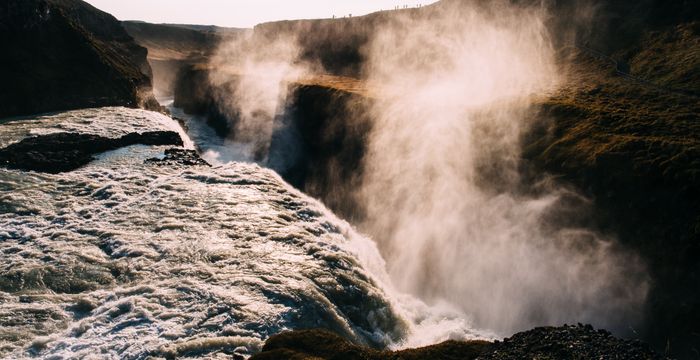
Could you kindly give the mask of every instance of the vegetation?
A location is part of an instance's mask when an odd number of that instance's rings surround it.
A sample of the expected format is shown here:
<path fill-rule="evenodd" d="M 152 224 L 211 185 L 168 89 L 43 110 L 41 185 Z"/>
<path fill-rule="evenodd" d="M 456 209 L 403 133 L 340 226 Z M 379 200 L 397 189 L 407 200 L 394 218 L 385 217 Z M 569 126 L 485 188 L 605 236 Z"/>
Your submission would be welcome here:
<path fill-rule="evenodd" d="M 560 91 L 540 103 L 546 121 L 537 125 L 525 141 L 525 156 L 537 168 L 558 174 L 588 193 L 595 201 L 597 223 L 602 229 L 616 234 L 625 245 L 640 252 L 647 262 L 654 282 L 650 296 L 645 329 L 637 329 L 646 340 L 675 356 L 686 358 L 698 355 L 700 339 L 700 295 L 697 290 L 700 283 L 700 131 L 700 29 L 698 21 L 671 26 L 662 30 L 643 31 L 639 42 L 616 51 L 608 58 L 587 49 L 577 49 L 570 54 L 573 60 L 567 81 Z"/>

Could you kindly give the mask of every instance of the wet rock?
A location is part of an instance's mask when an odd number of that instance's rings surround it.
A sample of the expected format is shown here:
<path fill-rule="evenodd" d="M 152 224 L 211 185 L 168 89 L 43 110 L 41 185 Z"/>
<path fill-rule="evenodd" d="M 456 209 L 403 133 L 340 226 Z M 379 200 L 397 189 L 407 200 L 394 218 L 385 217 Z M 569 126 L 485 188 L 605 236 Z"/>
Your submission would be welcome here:
<path fill-rule="evenodd" d="M 318 329 L 314 330 L 301 330 L 281 333 L 268 339 L 263 348 L 262 352 L 252 357 L 251 360 L 292 359 L 322 359 L 345 360 L 363 359 L 367 360 L 396 359 L 409 360 L 416 359 L 429 359 L 464 360 L 475 359 L 481 354 L 488 349 L 489 343 L 484 341 L 473 341 L 465 342 L 449 341 L 436 345 L 416 349 L 412 349 L 393 352 L 389 351 L 382 351 L 356 345 L 329 331 Z"/>
<path fill-rule="evenodd" d="M 177 132 L 167 131 L 154 131 L 142 133 L 131 133 L 118 138 L 108 138 L 97 135 L 73 133 L 59 133 L 28 138 L 0 149 L 0 166 L 14 169 L 52 173 L 59 173 L 74 170 L 92 161 L 94 155 L 107 151 L 138 144 L 149 145 L 169 145 L 182 146 L 182 140 Z"/>
<path fill-rule="evenodd" d="M 478 358 L 485 360 L 516 359 L 643 359 L 663 359 L 663 357 L 652 351 L 649 347 L 638 340 L 628 340 L 618 339 L 605 330 L 595 330 L 591 325 L 567 325 L 560 327 L 541 327 L 517 334 L 501 342 L 494 343 L 490 351 Z"/>
<path fill-rule="evenodd" d="M 175 166 L 179 165 L 190 166 L 212 166 L 201 158 L 196 150 L 189 150 L 176 148 L 166 149 L 164 158 L 151 158 L 146 160 L 146 163 L 162 166 Z"/>
<path fill-rule="evenodd" d="M 282 333 L 269 338 L 263 348 L 262 352 L 252 357 L 251 360 L 283 359 L 378 359 L 469 359 L 490 360 L 513 359 L 634 359 L 647 360 L 664 358 L 650 350 L 648 346 L 637 340 L 624 340 L 613 337 L 610 333 L 604 330 L 595 330 L 591 325 L 578 325 L 571 326 L 565 325 L 561 327 L 542 327 L 519 333 L 503 341 L 490 342 L 482 341 L 449 341 L 426 347 L 393 352 L 389 351 L 381 351 L 353 344 L 339 336 L 325 330 L 301 330 Z"/>

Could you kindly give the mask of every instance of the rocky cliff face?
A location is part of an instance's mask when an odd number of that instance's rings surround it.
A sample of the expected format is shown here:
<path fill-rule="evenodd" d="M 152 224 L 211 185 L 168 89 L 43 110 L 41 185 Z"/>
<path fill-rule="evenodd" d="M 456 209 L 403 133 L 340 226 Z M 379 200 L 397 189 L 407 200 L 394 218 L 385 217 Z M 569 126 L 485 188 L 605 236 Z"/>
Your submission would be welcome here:
<path fill-rule="evenodd" d="M 146 60 L 147 51 L 135 43 L 114 17 L 78 0 L 8 0 L 0 4 L 0 44 L 5 51 L 0 59 L 0 76 L 3 80 L 0 86 L 0 117 L 4 117 L 86 107 L 115 105 L 133 107 L 158 108 L 157 103 L 151 93 L 151 70 Z"/>
<path fill-rule="evenodd" d="M 159 96 L 172 96 L 180 72 L 195 64 L 205 64 L 215 51 L 222 41 L 228 41 L 244 35 L 249 31 L 249 29 L 227 28 L 211 26 L 165 24 L 154 24 L 136 21 L 125 21 L 121 23 L 129 35 L 133 37 L 138 44 L 148 49 L 148 61 L 153 71 L 154 92 Z"/>

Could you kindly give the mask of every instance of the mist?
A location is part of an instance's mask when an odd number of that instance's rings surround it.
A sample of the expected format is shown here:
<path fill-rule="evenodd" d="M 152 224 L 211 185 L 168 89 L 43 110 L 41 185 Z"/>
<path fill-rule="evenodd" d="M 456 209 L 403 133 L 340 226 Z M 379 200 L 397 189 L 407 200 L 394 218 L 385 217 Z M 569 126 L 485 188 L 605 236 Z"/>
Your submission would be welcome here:
<path fill-rule="evenodd" d="M 382 88 L 383 97 L 371 108 L 375 123 L 369 142 L 362 188 L 357 193 L 368 215 L 360 228 L 373 236 L 385 256 L 389 272 L 397 288 L 429 302 L 448 301 L 470 316 L 475 326 L 506 335 L 538 325 L 560 325 L 564 323 L 586 322 L 628 334 L 639 321 L 648 287 L 646 272 L 637 257 L 620 249 L 613 237 L 571 224 L 585 211 L 585 199 L 541 174 L 539 183 L 525 184 L 520 174 L 522 138 L 537 113 L 532 100 L 556 89 L 562 79 L 546 23 L 547 15 L 545 7 L 520 7 L 504 1 L 441 8 L 425 19 L 406 17 L 379 30 L 367 51 L 366 75 L 373 86 Z M 538 191 L 522 191 L 524 184 Z"/>
<path fill-rule="evenodd" d="M 363 77 L 378 96 L 361 112 L 370 114 L 373 126 L 368 138 L 361 184 L 353 193 L 364 216 L 355 225 L 377 243 L 386 263 L 388 293 L 411 295 L 429 305 L 433 317 L 418 316 L 422 331 L 434 332 L 410 344 L 429 343 L 452 337 L 452 329 L 478 328 L 481 334 L 506 336 L 535 326 L 585 322 L 628 336 L 641 321 L 649 282 L 645 267 L 638 257 L 619 246 L 613 234 L 601 234 L 585 222 L 591 201 L 547 174 L 523 177 L 522 140 L 532 124 L 541 121 L 535 101 L 557 90 L 563 81 L 565 64 L 559 63 L 545 7 L 513 5 L 511 1 L 471 2 L 455 1 L 427 8 L 422 14 L 413 12 L 398 14 L 375 29 L 364 51 Z M 219 103 L 232 128 L 227 142 L 232 154 L 209 154 L 208 160 L 266 162 L 274 134 L 279 134 L 288 100 L 289 83 L 308 75 L 323 72 L 318 65 L 302 61 L 298 38 L 309 34 L 273 34 L 266 42 L 252 37 L 224 44 L 211 64 L 211 82 L 219 91 Z"/>
<path fill-rule="evenodd" d="M 296 37 L 293 33 L 277 37 L 273 40 L 257 38 L 251 33 L 244 37 L 233 39 L 221 45 L 215 55 L 210 61 L 209 80 L 216 91 L 215 95 L 220 112 L 225 116 L 230 130 L 226 145 L 231 151 L 209 154 L 209 159 L 217 163 L 225 163 L 231 161 L 249 161 L 265 163 L 278 117 L 283 116 L 289 88 L 288 84 L 310 73 L 311 65 L 300 61 Z"/>

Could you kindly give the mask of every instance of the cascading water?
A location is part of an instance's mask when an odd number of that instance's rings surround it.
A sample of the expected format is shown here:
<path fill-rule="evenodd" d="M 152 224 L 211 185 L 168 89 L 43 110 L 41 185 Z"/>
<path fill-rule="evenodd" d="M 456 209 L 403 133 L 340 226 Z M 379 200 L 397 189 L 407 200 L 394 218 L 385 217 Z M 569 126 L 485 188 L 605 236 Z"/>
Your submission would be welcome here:
<path fill-rule="evenodd" d="M 87 166 L 62 174 L 45 174 L 0 168 L 0 333 L 0 358 L 98 358 L 141 359 L 151 357 L 180 357 L 217 358 L 234 355 L 248 355 L 259 350 L 267 337 L 286 329 L 324 327 L 356 341 L 378 346 L 390 344 L 403 336 L 406 327 L 382 287 L 382 280 L 364 269 L 362 263 L 372 264 L 380 276 L 383 263 L 374 244 L 326 210 L 321 204 L 284 183 L 275 173 L 253 164 L 231 163 L 213 168 L 202 166 L 155 165 L 144 160 L 162 156 L 164 148 L 139 145 L 103 153 Z M 123 108 L 84 109 L 83 110 L 4 121 L 0 127 L 0 146 L 5 146 L 30 136 L 64 132 L 74 132 L 118 138 L 126 133 L 177 129 L 177 123 L 162 114 Z"/>

